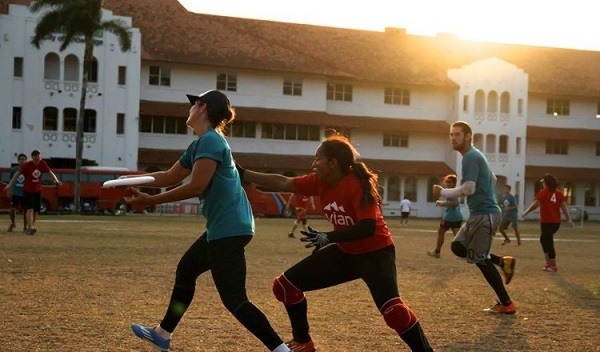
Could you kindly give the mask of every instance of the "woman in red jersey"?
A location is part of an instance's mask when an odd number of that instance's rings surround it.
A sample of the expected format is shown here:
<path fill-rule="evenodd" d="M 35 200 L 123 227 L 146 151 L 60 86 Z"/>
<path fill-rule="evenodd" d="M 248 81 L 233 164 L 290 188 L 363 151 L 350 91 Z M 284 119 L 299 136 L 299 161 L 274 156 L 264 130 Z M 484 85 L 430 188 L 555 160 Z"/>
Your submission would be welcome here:
<path fill-rule="evenodd" d="M 310 196 L 319 196 L 325 217 L 333 226 L 333 231 L 319 232 L 309 227 L 307 231 L 302 231 L 302 241 L 308 243 L 306 247 L 314 247 L 315 251 L 274 279 L 273 290 L 275 297 L 285 305 L 292 326 L 293 340 L 287 344 L 293 351 L 304 352 L 316 351 L 310 335 L 307 313 L 307 303 L 304 292 L 327 288 L 362 278 L 368 287 L 376 305 L 388 326 L 395 330 L 412 351 L 433 351 L 413 311 L 404 303 L 399 294 L 395 261 L 395 248 L 389 231 L 381 211 L 377 177 L 365 164 L 357 160 L 359 154 L 346 138 L 338 134 L 333 134 L 318 146 L 312 166 L 313 172 L 305 176 L 287 177 L 282 175 L 259 173 L 238 167 L 244 179 L 278 191 L 287 191 Z"/>
<path fill-rule="evenodd" d="M 556 260 L 556 256 L 553 237 L 560 227 L 561 219 L 560 210 L 564 213 L 570 227 L 572 227 L 573 223 L 564 200 L 564 196 L 562 192 L 557 189 L 558 183 L 557 178 L 550 174 L 546 174 L 541 181 L 544 187 L 537 194 L 533 203 L 523 212 L 522 216 L 524 217 L 535 209 L 540 208 L 540 221 L 541 233 L 540 240 L 545 257 L 546 263 L 542 270 L 549 272 L 557 272 Z"/>

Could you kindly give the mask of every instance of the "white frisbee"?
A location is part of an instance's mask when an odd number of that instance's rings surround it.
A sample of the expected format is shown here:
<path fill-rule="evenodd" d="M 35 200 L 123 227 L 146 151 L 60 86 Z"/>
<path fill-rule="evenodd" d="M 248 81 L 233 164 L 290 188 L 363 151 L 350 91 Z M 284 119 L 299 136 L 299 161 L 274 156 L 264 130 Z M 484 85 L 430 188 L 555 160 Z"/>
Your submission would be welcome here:
<path fill-rule="evenodd" d="M 151 176 L 141 176 L 137 177 L 133 177 L 125 178 L 110 180 L 104 182 L 102 187 L 105 188 L 115 187 L 122 186 L 132 186 L 144 184 L 154 182 L 155 178 Z"/>

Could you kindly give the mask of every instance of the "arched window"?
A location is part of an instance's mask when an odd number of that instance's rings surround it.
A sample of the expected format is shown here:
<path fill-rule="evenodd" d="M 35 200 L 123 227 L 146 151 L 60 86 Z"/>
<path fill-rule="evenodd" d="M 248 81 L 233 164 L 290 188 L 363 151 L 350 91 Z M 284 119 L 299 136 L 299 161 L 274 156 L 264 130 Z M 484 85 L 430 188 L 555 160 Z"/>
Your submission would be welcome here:
<path fill-rule="evenodd" d="M 400 178 L 397 176 L 391 176 L 388 178 L 387 187 L 387 200 L 390 201 L 400 201 Z"/>
<path fill-rule="evenodd" d="M 408 177 L 405 179 L 404 188 L 404 195 L 406 198 L 407 196 L 410 201 L 415 202 L 417 201 L 417 183 L 416 178 L 411 176 L 412 177 Z"/>
<path fill-rule="evenodd" d="M 484 112 L 485 110 L 485 93 L 481 90 L 477 90 L 475 94 L 475 102 L 474 111 L 477 112 Z"/>
<path fill-rule="evenodd" d="M 60 60 L 58 55 L 54 53 L 49 53 L 45 56 L 44 63 L 44 79 L 49 80 L 60 80 Z"/>
<path fill-rule="evenodd" d="M 63 111 L 63 131 L 66 132 L 76 132 L 77 110 L 74 108 L 65 108 Z"/>
<path fill-rule="evenodd" d="M 510 111 L 510 95 L 508 92 L 504 92 L 501 94 L 500 105 L 500 112 L 503 113 L 509 113 Z"/>
<path fill-rule="evenodd" d="M 58 109 L 55 107 L 45 107 L 43 110 L 43 120 L 42 127 L 44 131 L 57 131 L 58 123 Z"/>
<path fill-rule="evenodd" d="M 490 134 L 486 136 L 486 153 L 496 153 L 496 137 L 494 134 Z"/>
<path fill-rule="evenodd" d="M 96 131 L 96 111 L 91 109 L 86 109 L 84 115 L 84 132 L 91 133 L 95 133 Z"/>
<path fill-rule="evenodd" d="M 79 61 L 76 55 L 71 54 L 65 57 L 64 64 L 64 81 L 79 82 Z"/>
<path fill-rule="evenodd" d="M 490 113 L 497 112 L 498 112 L 498 96 L 496 91 L 491 91 L 490 93 L 489 91 L 488 97 L 487 112 L 492 112 Z"/>
<path fill-rule="evenodd" d="M 98 72 L 99 68 L 98 67 L 98 63 L 97 58 L 93 57 L 90 63 L 89 69 L 88 72 L 88 82 L 93 83 L 97 83 L 98 81 Z"/>
<path fill-rule="evenodd" d="M 500 135 L 499 138 L 499 153 L 502 154 L 507 154 L 508 152 L 508 136 L 506 135 Z"/>
<path fill-rule="evenodd" d="M 484 151 L 483 146 L 483 138 L 482 134 L 478 133 L 477 133 L 473 135 L 473 145 L 478 149 L 481 151 Z"/>
<path fill-rule="evenodd" d="M 441 184 L 441 182 L 439 178 L 437 177 L 431 177 L 428 179 L 427 194 L 427 202 L 435 202 L 439 199 L 435 197 L 434 197 L 432 192 L 433 186 L 433 185 L 437 184 Z"/>

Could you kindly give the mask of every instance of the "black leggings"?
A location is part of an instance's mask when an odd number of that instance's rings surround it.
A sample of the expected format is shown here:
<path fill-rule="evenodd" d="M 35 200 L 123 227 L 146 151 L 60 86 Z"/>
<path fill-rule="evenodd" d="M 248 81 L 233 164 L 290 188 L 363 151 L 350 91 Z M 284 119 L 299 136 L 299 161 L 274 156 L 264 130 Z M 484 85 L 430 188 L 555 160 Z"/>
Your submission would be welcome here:
<path fill-rule="evenodd" d="M 160 325 L 164 329 L 169 332 L 173 332 L 194 297 L 197 277 L 210 270 L 217 290 L 226 309 L 232 313 L 238 321 L 252 333 L 271 350 L 283 343 L 281 339 L 273 329 L 265 315 L 254 304 L 249 301 L 246 290 L 246 270 L 245 247 L 252 239 L 251 235 L 230 237 L 208 242 L 206 232 L 199 239 L 195 241 L 182 257 L 177 267 L 175 283 L 167 312 Z"/>
<path fill-rule="evenodd" d="M 540 223 L 541 232 L 540 241 L 543 251 L 548 257 L 548 259 L 555 259 L 556 253 L 554 247 L 554 240 L 553 235 L 558 231 L 560 227 L 560 223 Z"/>

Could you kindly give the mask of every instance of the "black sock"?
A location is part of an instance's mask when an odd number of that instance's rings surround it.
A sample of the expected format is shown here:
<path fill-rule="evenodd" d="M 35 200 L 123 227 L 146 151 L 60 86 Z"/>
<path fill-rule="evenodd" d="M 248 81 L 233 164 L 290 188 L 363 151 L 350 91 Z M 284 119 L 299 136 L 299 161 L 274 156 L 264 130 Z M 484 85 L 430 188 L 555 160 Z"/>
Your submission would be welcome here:
<path fill-rule="evenodd" d="M 501 266 L 502 261 L 502 257 L 494 254 L 490 253 L 491 262 L 496 265 Z"/>
<path fill-rule="evenodd" d="M 478 263 L 477 266 L 480 270 L 490 286 L 491 286 L 499 298 L 499 302 L 505 305 L 510 304 L 511 300 L 506 290 L 501 277 L 499 273 L 490 260 L 486 260 L 486 261 L 482 263 Z"/>
<path fill-rule="evenodd" d="M 298 342 L 307 342 L 311 340 L 309 332 L 309 326 L 307 316 L 307 302 L 305 298 L 302 301 L 296 304 L 290 305 L 286 304 L 285 307 L 289 317 L 292 328 L 292 335 L 294 340 Z"/>
<path fill-rule="evenodd" d="M 415 325 L 401 335 L 400 336 L 405 343 L 410 347 L 412 352 L 428 352 L 433 350 L 428 341 L 421 327 L 419 321 Z"/>

